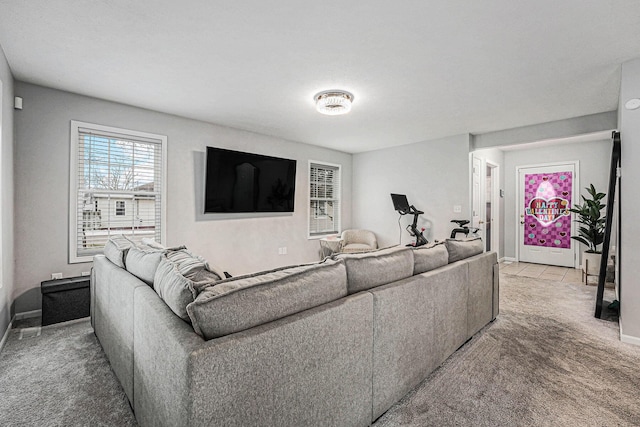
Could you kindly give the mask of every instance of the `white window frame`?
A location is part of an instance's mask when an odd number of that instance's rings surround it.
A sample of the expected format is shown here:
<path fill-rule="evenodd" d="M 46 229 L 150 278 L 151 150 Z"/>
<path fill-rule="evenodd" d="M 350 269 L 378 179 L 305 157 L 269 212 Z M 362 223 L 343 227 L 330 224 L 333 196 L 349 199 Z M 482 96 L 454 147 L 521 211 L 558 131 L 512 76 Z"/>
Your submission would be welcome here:
<path fill-rule="evenodd" d="M 309 160 L 308 165 L 307 178 L 308 178 L 306 191 L 307 193 L 307 238 L 310 240 L 321 239 L 328 236 L 337 235 L 341 234 L 341 227 L 343 207 L 342 206 L 342 167 L 340 164 L 336 164 L 323 161 Z M 328 167 L 337 168 L 339 182 L 337 192 L 334 189 L 334 194 L 338 195 L 337 200 L 339 204 L 339 211 L 336 227 L 336 231 L 318 234 L 316 233 L 312 234 L 311 227 L 311 214 L 312 216 L 311 207 L 311 171 L 312 165 L 326 166 Z"/>
<path fill-rule="evenodd" d="M 161 145 L 162 158 L 161 163 L 161 178 L 160 176 L 161 188 L 160 194 L 161 200 L 160 226 L 161 238 L 161 244 L 165 244 L 166 234 L 167 170 L 167 136 L 96 124 L 72 120 L 71 122 L 70 143 L 70 164 L 69 221 L 69 264 L 76 263 L 90 262 L 94 259 L 92 255 L 86 256 L 79 256 L 77 252 L 77 246 L 75 243 L 77 238 L 78 220 L 77 213 L 78 169 L 79 165 L 78 160 L 79 149 L 78 145 L 80 128 L 94 130 L 98 133 L 102 132 L 110 134 L 120 134 L 124 136 L 143 138 L 151 140 L 157 140 Z"/>

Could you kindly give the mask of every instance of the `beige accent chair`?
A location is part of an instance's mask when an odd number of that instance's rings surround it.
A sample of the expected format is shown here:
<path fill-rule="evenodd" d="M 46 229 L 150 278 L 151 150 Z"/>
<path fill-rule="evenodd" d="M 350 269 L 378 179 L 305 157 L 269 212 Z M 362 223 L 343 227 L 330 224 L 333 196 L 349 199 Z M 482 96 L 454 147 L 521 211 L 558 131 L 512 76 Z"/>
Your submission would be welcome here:
<path fill-rule="evenodd" d="M 343 230 L 341 237 L 342 243 L 343 241 L 341 252 L 348 253 L 370 251 L 377 249 L 377 240 L 375 235 L 372 231 L 360 229 Z"/>

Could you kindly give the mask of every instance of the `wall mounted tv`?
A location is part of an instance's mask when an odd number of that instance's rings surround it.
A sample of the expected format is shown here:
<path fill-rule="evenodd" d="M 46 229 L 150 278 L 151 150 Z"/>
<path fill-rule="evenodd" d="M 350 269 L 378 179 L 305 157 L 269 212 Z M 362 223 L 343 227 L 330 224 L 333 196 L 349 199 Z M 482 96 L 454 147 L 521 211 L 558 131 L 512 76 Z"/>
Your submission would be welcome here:
<path fill-rule="evenodd" d="M 207 147 L 205 195 L 205 213 L 235 213 L 258 212 L 294 212 L 294 207 L 296 167 L 296 161 L 292 160 L 211 147 Z"/>

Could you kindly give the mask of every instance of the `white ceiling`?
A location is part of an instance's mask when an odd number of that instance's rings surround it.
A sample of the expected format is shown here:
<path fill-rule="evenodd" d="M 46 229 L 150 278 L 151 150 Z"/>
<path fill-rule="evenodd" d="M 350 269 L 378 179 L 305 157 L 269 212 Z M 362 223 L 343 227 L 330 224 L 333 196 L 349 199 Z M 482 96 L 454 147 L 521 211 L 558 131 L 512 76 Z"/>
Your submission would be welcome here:
<path fill-rule="evenodd" d="M 23 81 L 348 152 L 358 152 L 464 133 L 480 133 L 614 110 L 618 104 L 621 62 L 640 56 L 640 0 L 517 0 L 367 1 L 241 0 L 237 1 L 113 0 L 36 0 L 22 1 L 0 0 L 0 42 L 16 79 Z M 346 89 L 356 96 L 352 112 L 345 116 L 323 116 L 315 111 L 312 98 L 319 90 Z"/>

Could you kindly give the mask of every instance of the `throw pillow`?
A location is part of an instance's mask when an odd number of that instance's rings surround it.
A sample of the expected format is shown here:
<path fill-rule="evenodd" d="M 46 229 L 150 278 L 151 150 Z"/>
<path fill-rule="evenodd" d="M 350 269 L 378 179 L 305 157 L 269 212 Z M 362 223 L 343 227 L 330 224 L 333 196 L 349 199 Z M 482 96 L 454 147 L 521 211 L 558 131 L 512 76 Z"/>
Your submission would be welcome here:
<path fill-rule="evenodd" d="M 153 285 L 155 275 L 162 255 L 165 250 L 149 249 L 141 249 L 137 247 L 131 247 L 126 255 L 126 270 L 149 285 Z"/>
<path fill-rule="evenodd" d="M 167 249 L 167 248 L 153 239 L 149 238 L 142 238 L 141 241 L 142 244 L 154 249 Z"/>
<path fill-rule="evenodd" d="M 444 242 L 437 242 L 439 243 L 425 245 L 414 248 L 414 270 L 413 275 L 418 274 L 433 270 L 448 264 L 449 260 L 449 255 Z"/>
<path fill-rule="evenodd" d="M 461 240 L 453 239 L 446 239 L 445 244 L 448 252 L 449 258 L 448 262 L 451 263 L 473 256 L 484 252 L 484 246 L 482 240 L 479 236 L 475 238 Z"/>
<path fill-rule="evenodd" d="M 127 254 L 129 250 L 133 245 L 125 236 L 121 235 L 114 235 L 109 238 L 105 245 L 103 249 L 103 253 L 109 261 L 121 268 L 125 268 L 125 263 Z"/>
<path fill-rule="evenodd" d="M 195 255 L 183 248 L 184 249 L 169 250 L 166 252 L 167 258 L 176 264 L 179 271 L 182 275 L 190 279 L 195 280 L 193 276 L 203 270 L 207 271 L 211 274 L 216 276 L 218 280 L 225 278 L 225 274 L 215 267 L 211 267 L 206 260 L 199 256 Z"/>
<path fill-rule="evenodd" d="M 154 282 L 153 286 L 155 291 L 173 312 L 184 320 L 188 321 L 190 320 L 186 309 L 187 305 L 193 302 L 203 288 L 210 286 L 221 279 L 218 275 L 209 271 L 201 261 L 201 258 L 192 257 L 197 262 L 191 262 L 180 253 L 178 257 L 175 253 L 172 257 L 171 251 L 161 255 L 160 261 L 155 273 Z M 180 270 L 187 272 L 190 277 L 185 277 Z M 177 257 L 179 261 L 174 261 Z M 199 263 L 199 269 L 196 267 Z"/>
<path fill-rule="evenodd" d="M 394 246 L 394 247 L 358 253 L 345 253 L 336 255 L 333 259 L 344 260 L 347 272 L 349 294 L 355 293 L 409 277 L 413 276 L 414 266 L 413 251 L 407 247 Z"/>

